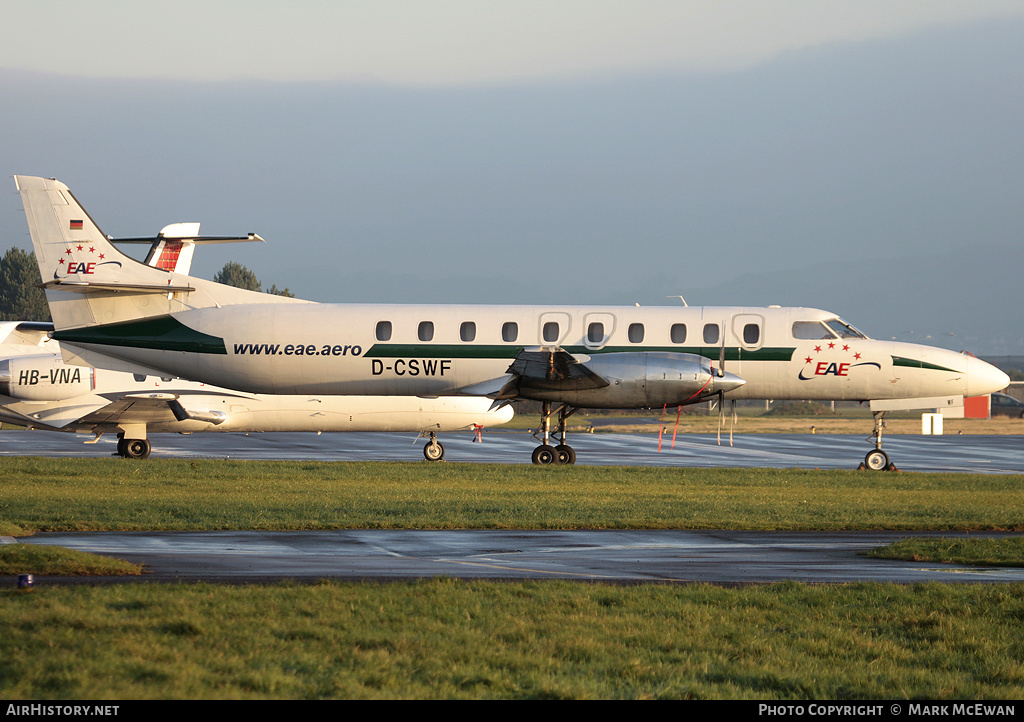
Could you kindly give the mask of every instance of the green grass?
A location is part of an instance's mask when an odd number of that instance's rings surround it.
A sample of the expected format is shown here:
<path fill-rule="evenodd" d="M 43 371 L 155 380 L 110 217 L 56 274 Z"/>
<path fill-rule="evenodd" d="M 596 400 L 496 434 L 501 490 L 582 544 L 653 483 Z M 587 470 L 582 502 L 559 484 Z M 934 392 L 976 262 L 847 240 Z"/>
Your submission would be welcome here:
<path fill-rule="evenodd" d="M 1024 530 L 1024 500 L 1021 475 L 882 473 L 824 470 L 722 469 L 610 467 L 544 467 L 447 463 L 191 461 L 152 459 L 140 464 L 120 459 L 59 459 L 0 457 L 0 519 L 29 533 L 40 530 L 155 530 L 399 528 L 563 529 L 638 528 Z"/>
<path fill-rule="evenodd" d="M 438 579 L 407 583 L 249 586 L 165 585 L 80 586 L 0 594 L 0 699 L 376 699 L 526 698 L 611 699 L 1019 699 L 1024 695 L 1023 585 L 886 585 L 812 586 L 788 584 L 727 589 L 703 585 L 614 586 L 563 582 L 490 583 Z"/>
<path fill-rule="evenodd" d="M 0 545 L 0 575 L 14 575 L 26 573 L 45 575 L 138 575 L 142 573 L 142 566 L 103 556 L 57 547 L 16 544 Z"/>
<path fill-rule="evenodd" d="M 222 586 L 195 584 L 37 585 L 34 591 L 0 590 L 0 699 L 130 699 L 487 698 L 656 699 L 699 698 L 798 699 L 1020 699 L 1024 693 L 1024 585 L 806 585 L 794 584 L 722 588 L 705 585 L 613 585 L 561 582 L 475 582 L 437 579 L 405 583 L 338 583 Z M 280 462 L 1 458 L 0 463 L 0 534 L 83 529 L 584 528 L 881 529 L 995 530 L 1024 528 L 1022 475 L 892 474 L 845 471 L 597 467 L 548 468 L 478 464 Z M 1003 558 L 1021 558 L 1019 540 L 1011 540 Z"/>
<path fill-rule="evenodd" d="M 985 566 L 1024 567 L 1024 537 L 1012 538 L 949 538 L 927 539 L 907 539 L 870 551 L 866 556 L 880 558 Z"/>

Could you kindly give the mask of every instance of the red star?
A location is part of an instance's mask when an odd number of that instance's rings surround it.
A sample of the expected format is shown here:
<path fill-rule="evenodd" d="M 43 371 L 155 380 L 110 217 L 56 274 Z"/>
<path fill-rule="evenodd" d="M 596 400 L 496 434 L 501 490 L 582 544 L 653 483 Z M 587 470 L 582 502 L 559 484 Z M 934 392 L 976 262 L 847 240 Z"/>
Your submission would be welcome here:
<path fill-rule="evenodd" d="M 854 358 L 858 360 L 861 358 L 861 354 L 859 353 L 855 353 L 854 356 Z"/>
<path fill-rule="evenodd" d="M 844 351 L 848 351 L 850 347 L 848 345 L 844 345 L 843 348 Z"/>
<path fill-rule="evenodd" d="M 820 352 L 821 350 L 821 346 L 816 346 L 815 348 L 815 352 Z"/>
<path fill-rule="evenodd" d="M 834 342 L 830 342 L 828 345 L 829 350 L 830 349 L 834 349 L 835 345 Z"/>
<path fill-rule="evenodd" d="M 76 249 L 80 251 L 83 250 L 83 246 L 82 245 L 78 245 Z"/>
<path fill-rule="evenodd" d="M 59 265 L 64 265 L 65 261 L 65 259 L 60 259 L 59 261 Z"/>
<path fill-rule="evenodd" d="M 65 252 L 66 255 L 71 255 L 72 253 L 71 249 L 69 247 Z"/>
<path fill-rule="evenodd" d="M 100 255 L 99 253 L 99 259 L 101 259 L 101 260 L 105 258 L 105 255 L 101 253 Z"/>
<path fill-rule="evenodd" d="M 805 358 L 805 362 L 808 363 L 812 363 L 812 358 L 809 356 Z"/>
<path fill-rule="evenodd" d="M 95 251 L 95 247 L 90 247 L 89 250 L 90 253 L 94 253 Z"/>

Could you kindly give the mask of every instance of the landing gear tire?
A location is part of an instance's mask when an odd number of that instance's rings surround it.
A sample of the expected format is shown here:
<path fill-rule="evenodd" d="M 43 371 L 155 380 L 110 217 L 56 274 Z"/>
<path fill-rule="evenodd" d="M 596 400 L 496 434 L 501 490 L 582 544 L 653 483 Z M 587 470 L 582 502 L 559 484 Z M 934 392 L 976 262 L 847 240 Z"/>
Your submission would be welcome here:
<path fill-rule="evenodd" d="M 444 449 L 443 445 L 435 440 L 433 440 L 425 445 L 423 451 L 425 459 L 429 461 L 441 461 L 444 457 Z"/>
<path fill-rule="evenodd" d="M 875 471 L 880 471 L 887 470 L 890 465 L 890 461 L 888 455 L 880 449 L 876 449 L 869 452 L 865 458 L 865 467 L 870 470 Z"/>
<path fill-rule="evenodd" d="M 532 456 L 532 463 L 539 465 L 544 465 L 561 464 L 559 453 L 554 446 L 543 444 L 534 450 Z"/>
<path fill-rule="evenodd" d="M 124 439 L 118 441 L 118 450 L 125 458 L 134 459 L 145 459 L 150 455 L 151 447 L 150 442 L 146 439 Z"/>
<path fill-rule="evenodd" d="M 573 448 L 567 445 L 562 444 L 555 447 L 555 450 L 558 456 L 558 463 L 565 465 L 571 465 L 575 464 L 576 458 L 576 454 Z"/>

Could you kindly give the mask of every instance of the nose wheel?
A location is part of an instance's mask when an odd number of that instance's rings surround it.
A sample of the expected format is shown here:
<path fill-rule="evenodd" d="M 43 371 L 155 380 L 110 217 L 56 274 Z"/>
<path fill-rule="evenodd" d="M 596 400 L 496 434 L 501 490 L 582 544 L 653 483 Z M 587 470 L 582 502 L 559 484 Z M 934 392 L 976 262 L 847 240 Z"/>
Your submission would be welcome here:
<path fill-rule="evenodd" d="M 884 426 L 884 411 L 873 412 L 874 420 L 874 427 L 872 435 L 869 439 L 875 444 L 875 448 L 866 455 L 862 468 L 874 471 L 891 471 L 896 470 L 895 465 L 891 462 L 887 453 L 881 449 L 882 441 L 882 433 Z"/>
<path fill-rule="evenodd" d="M 874 471 L 882 471 L 887 469 L 890 463 L 887 453 L 880 449 L 876 449 L 869 452 L 865 458 L 864 464 L 867 469 Z"/>
<path fill-rule="evenodd" d="M 425 459 L 429 461 L 441 461 L 444 457 L 444 447 L 436 438 L 436 434 L 432 432 L 429 434 L 430 440 L 424 447 L 423 451 Z"/>

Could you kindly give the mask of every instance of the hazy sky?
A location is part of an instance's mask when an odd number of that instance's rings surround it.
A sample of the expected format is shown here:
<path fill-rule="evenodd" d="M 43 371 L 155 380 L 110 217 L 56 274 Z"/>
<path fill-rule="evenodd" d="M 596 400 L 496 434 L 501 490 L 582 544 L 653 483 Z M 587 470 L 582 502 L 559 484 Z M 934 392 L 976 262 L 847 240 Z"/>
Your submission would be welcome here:
<path fill-rule="evenodd" d="M 989 18 L 1024 16 L 1024 4 L 1018 0 L 434 0 L 427 2 L 387 0 L 178 0 L 174 3 L 131 0 L 4 2 L 0 49 L 0 67 L 96 77 L 167 78 L 198 80 L 255 79 L 286 81 L 352 81 L 434 85 L 556 78 L 613 72 L 734 70 L 761 62 L 782 52 L 838 42 L 852 43 L 901 35 L 927 28 Z"/>
<path fill-rule="evenodd" d="M 625 2 L 55 2 L 5 3 L 0 38 L 0 168 L 5 173 L 56 177 L 68 184 L 103 230 L 116 237 L 151 235 L 168 223 L 199 221 L 207 234 L 260 233 L 269 243 L 200 249 L 193 271 L 209 279 L 228 259 L 244 263 L 263 280 L 316 301 L 661 304 L 680 294 L 691 304 L 803 305 L 834 310 L 873 336 L 936 340 L 978 353 L 1024 353 L 1024 323 L 1017 311 L 1024 257 L 1024 1 Z M 0 197 L 0 250 L 31 245 L 11 181 Z"/>

